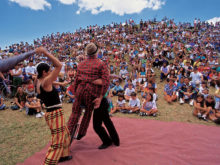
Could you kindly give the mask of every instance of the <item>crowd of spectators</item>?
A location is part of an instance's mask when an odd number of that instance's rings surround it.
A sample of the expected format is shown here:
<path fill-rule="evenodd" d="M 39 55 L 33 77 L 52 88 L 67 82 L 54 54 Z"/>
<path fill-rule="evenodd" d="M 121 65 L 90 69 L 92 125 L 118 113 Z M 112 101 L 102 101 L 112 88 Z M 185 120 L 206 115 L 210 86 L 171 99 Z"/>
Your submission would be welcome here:
<path fill-rule="evenodd" d="M 58 33 L 45 36 L 40 39 L 36 39 L 32 44 L 22 42 L 18 44 L 14 44 L 8 47 L 4 50 L 0 50 L 0 58 L 2 59 L 32 50 L 39 46 L 43 46 L 62 61 L 63 66 L 58 79 L 56 87 L 60 94 L 60 99 L 69 98 L 68 103 L 74 102 L 74 94 L 72 91 L 72 87 L 78 64 L 86 58 L 84 48 L 88 43 L 93 42 L 99 46 L 98 58 L 108 65 L 110 73 L 120 77 L 111 79 L 111 83 L 107 95 L 110 105 L 110 115 L 117 112 L 128 113 L 135 113 L 141 116 L 147 116 L 151 115 L 156 117 L 159 110 L 157 107 L 157 99 L 163 99 L 169 104 L 177 100 L 180 104 L 190 104 L 193 108 L 193 114 L 200 119 L 207 121 L 209 119 L 215 122 L 219 122 L 220 112 L 220 93 L 219 89 L 220 79 L 219 55 L 220 49 L 220 22 L 212 24 L 195 19 L 193 23 L 175 23 L 173 19 L 165 18 L 160 21 L 152 20 L 145 21 L 141 20 L 137 25 L 132 19 L 123 23 L 113 23 L 101 27 L 97 25 L 79 29 L 72 33 Z M 40 62 L 45 62 L 50 63 L 46 58 L 34 56 L 18 65 L 7 73 L 0 74 L 1 81 L 8 81 L 15 86 L 12 90 L 12 95 L 15 99 L 14 104 L 11 108 L 21 110 L 26 109 L 26 114 L 37 114 L 36 117 L 42 117 L 43 113 L 40 101 L 36 98 L 35 83 L 37 75 L 36 70 L 36 65 Z M 158 83 L 164 84 L 165 81 L 164 91 L 159 93 L 157 87 Z M 1 96 L 0 105 L 0 109 L 6 109 L 3 98 Z M 117 97 L 116 101 L 112 102 L 112 97 Z M 211 93 L 210 89 L 215 90 L 215 93 Z M 158 97 L 159 95 L 164 97 Z"/>

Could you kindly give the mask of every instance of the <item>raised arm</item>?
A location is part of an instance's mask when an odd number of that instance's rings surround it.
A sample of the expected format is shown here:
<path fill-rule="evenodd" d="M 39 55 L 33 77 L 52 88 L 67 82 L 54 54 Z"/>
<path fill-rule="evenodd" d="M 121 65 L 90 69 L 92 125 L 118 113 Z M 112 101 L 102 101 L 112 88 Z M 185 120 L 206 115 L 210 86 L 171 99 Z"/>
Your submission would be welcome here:
<path fill-rule="evenodd" d="M 43 54 L 51 60 L 54 66 L 54 68 L 52 72 L 46 77 L 42 85 L 45 87 L 52 85 L 52 84 L 57 78 L 62 67 L 62 65 L 60 61 L 46 50 L 45 48 L 41 47 L 36 49 L 36 53 L 41 54 Z"/>

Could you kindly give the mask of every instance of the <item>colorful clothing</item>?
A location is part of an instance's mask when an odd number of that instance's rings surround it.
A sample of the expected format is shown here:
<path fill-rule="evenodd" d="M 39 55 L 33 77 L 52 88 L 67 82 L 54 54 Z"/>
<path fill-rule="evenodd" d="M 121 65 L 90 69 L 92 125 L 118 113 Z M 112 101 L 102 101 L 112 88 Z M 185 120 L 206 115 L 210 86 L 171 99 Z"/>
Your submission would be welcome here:
<path fill-rule="evenodd" d="M 176 93 L 176 87 L 174 84 L 171 88 L 169 84 L 166 84 L 165 87 L 164 91 L 168 94 L 166 95 L 172 96 L 175 91 Z"/>
<path fill-rule="evenodd" d="M 64 157 L 69 156 L 70 151 L 69 147 L 70 143 L 70 136 L 69 131 L 66 126 L 64 117 L 64 113 L 62 109 L 58 109 L 51 112 L 46 112 L 45 115 L 45 119 L 51 131 L 52 136 L 52 140 L 51 145 L 48 150 L 46 156 L 45 160 L 44 165 L 57 165 L 60 158 L 60 157 Z"/>
<path fill-rule="evenodd" d="M 91 117 L 92 112 L 94 108 L 94 105 L 93 100 L 99 97 L 104 95 L 107 91 L 109 86 L 109 72 L 106 65 L 100 60 L 96 58 L 92 57 L 90 57 L 78 65 L 76 77 L 74 83 L 74 93 L 76 98 L 72 108 L 72 113 L 69 119 L 68 123 L 68 127 L 70 131 L 71 135 L 73 133 L 73 129 L 77 123 L 81 114 L 82 109 L 80 108 L 81 104 L 85 106 L 85 113 L 81 122 L 78 134 L 80 138 L 79 139 L 86 135 L 87 130 Z M 93 84 L 92 83 L 92 82 L 97 79 L 102 79 L 103 83 L 103 85 L 101 86 Z"/>
<path fill-rule="evenodd" d="M 64 117 L 64 113 L 62 109 L 61 108 L 61 103 L 60 101 L 58 92 L 54 86 L 53 85 L 52 91 L 49 92 L 45 91 L 40 85 L 40 93 L 38 96 L 43 102 L 45 104 L 47 111 L 45 114 L 45 119 L 51 131 L 52 138 L 52 142 L 51 145 L 48 150 L 45 160 L 44 165 L 57 165 L 58 161 L 59 161 L 60 157 L 64 157 L 69 156 L 70 152 L 69 148 L 70 146 L 70 136 L 69 131 L 67 128 Z"/>

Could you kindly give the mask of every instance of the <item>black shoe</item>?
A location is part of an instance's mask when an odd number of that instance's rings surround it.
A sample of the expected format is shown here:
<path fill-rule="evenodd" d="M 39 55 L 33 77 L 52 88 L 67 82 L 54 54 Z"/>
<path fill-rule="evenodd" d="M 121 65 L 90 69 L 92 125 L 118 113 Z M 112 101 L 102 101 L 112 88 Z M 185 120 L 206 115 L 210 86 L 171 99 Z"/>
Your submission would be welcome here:
<path fill-rule="evenodd" d="M 115 141 L 113 141 L 113 144 L 116 146 L 120 146 L 120 142 L 119 139 Z"/>
<path fill-rule="evenodd" d="M 112 145 L 112 141 L 111 143 L 105 144 L 104 143 L 97 148 L 99 149 L 105 149 Z"/>
<path fill-rule="evenodd" d="M 60 157 L 59 162 L 62 162 L 67 161 L 72 159 L 72 156 L 67 156 L 65 157 Z"/>

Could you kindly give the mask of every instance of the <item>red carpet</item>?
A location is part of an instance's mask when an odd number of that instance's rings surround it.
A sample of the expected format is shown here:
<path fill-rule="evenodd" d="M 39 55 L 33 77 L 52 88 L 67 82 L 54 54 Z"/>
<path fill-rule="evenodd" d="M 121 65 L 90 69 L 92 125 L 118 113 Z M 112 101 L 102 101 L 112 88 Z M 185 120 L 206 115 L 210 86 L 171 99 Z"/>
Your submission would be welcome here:
<path fill-rule="evenodd" d="M 160 121 L 139 119 L 121 118 L 115 118 L 114 116 L 113 120 L 120 136 L 121 142 L 121 147 L 115 147 L 113 146 L 105 150 L 98 150 L 97 147 L 102 143 L 94 132 L 91 123 L 88 131 L 87 136 L 80 141 L 74 141 L 71 148 L 73 158 L 70 162 L 61 163 L 64 165 L 220 165 L 220 127 L 173 122 L 164 122 Z M 43 150 L 35 154 L 26 160 L 22 165 L 38 165 L 42 164 L 47 150 L 47 146 Z"/>

